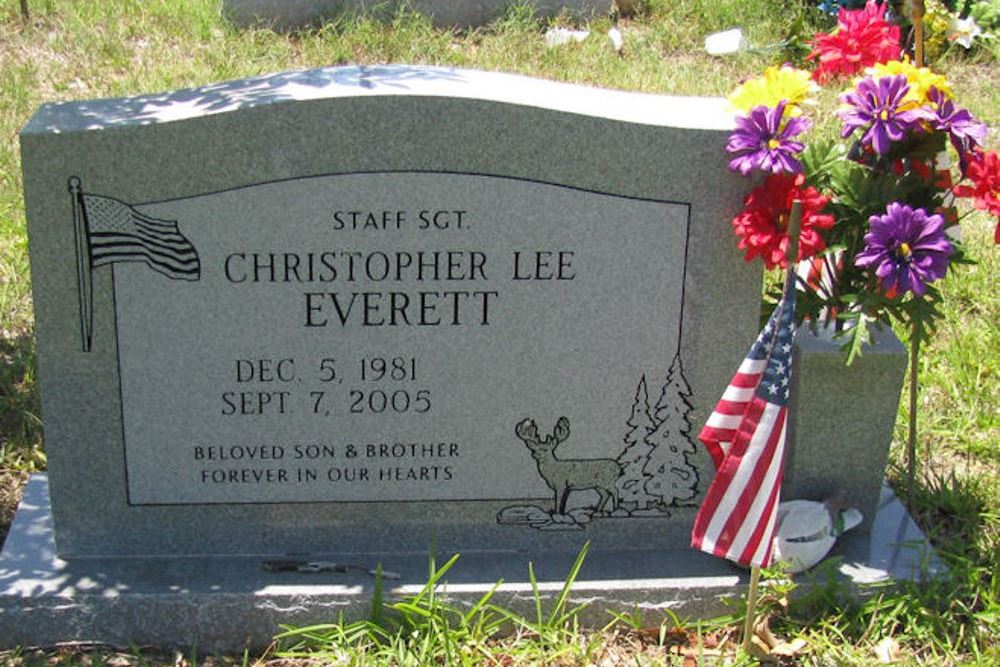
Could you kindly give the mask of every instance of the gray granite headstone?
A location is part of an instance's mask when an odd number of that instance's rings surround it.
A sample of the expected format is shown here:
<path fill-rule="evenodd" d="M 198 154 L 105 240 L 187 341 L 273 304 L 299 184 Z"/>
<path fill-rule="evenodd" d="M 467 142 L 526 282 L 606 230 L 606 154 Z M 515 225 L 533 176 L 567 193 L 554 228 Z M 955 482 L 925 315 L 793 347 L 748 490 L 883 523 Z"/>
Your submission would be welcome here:
<path fill-rule="evenodd" d="M 428 555 L 463 554 L 440 593 L 453 604 L 472 604 L 489 590 L 505 607 L 533 614 L 535 595 L 551 602 L 583 544 L 592 544 L 570 601 L 590 603 L 583 622 L 604 624 L 608 611 L 643 610 L 653 623 L 664 613 L 717 615 L 746 579 L 735 567 L 688 546 L 693 514 L 715 471 L 695 437 L 758 331 L 760 267 L 741 260 L 729 226 L 746 186 L 727 170 L 724 149 L 731 122 L 721 100 L 660 97 L 586 88 L 498 74 L 418 67 L 326 69 L 275 75 L 144 97 L 45 105 L 21 132 L 48 475 L 32 476 L 0 558 L 0 647 L 72 640 L 230 650 L 268 645 L 279 623 L 311 624 L 365 616 L 376 583 L 367 572 L 378 563 L 400 576 L 385 583 L 388 599 L 413 595 L 425 586 Z M 873 503 L 882 466 L 859 435 L 850 455 L 872 464 L 862 480 L 848 465 L 815 476 L 832 450 L 824 441 L 795 442 L 828 374 L 841 386 L 850 379 L 826 357 L 802 354 L 800 393 L 808 398 L 790 420 L 790 485 L 804 494 L 833 483 Z M 856 583 L 920 577 L 932 557 L 900 504 L 884 492 L 870 535 L 852 533 L 837 545 L 842 577 Z M 336 561 L 340 571 L 274 571 L 263 564 L 274 559 Z M 822 436 L 836 423 L 820 416 L 812 433 Z"/>
<path fill-rule="evenodd" d="M 45 105 L 21 132 L 42 396 L 56 545 L 60 557 L 205 554 L 366 553 L 530 549 L 575 550 L 589 539 L 595 547 L 686 548 L 696 507 L 712 476 L 711 461 L 694 437 L 757 332 L 760 268 L 741 261 L 728 224 L 740 206 L 745 184 L 727 170 L 723 147 L 732 121 L 721 100 L 661 97 L 586 88 L 499 74 L 418 67 L 331 68 L 276 75 L 145 97 Z"/>
<path fill-rule="evenodd" d="M 485 24 L 501 15 L 511 3 L 506 0 L 408 0 L 404 2 L 396 0 L 225 0 L 223 4 L 227 17 L 239 24 L 261 24 L 281 29 L 297 28 L 349 13 L 386 13 L 403 6 L 426 15 L 438 26 L 476 26 Z M 564 11 L 584 17 L 610 12 L 613 0 L 528 0 L 537 16 L 552 16 Z"/>

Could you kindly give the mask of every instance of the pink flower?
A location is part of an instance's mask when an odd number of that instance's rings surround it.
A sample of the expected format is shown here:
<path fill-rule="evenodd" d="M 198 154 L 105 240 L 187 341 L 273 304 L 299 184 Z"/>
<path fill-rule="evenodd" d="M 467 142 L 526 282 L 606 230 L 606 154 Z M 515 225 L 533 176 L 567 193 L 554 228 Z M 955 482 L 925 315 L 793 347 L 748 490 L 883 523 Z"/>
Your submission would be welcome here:
<path fill-rule="evenodd" d="M 869 0 L 864 9 L 852 10 L 841 8 L 838 17 L 838 28 L 831 34 L 817 34 L 812 42 L 813 50 L 807 58 L 819 60 L 813 75 L 814 80 L 824 81 L 837 76 L 852 76 L 867 67 L 897 59 L 900 54 L 900 29 L 886 20 L 886 5 Z"/>

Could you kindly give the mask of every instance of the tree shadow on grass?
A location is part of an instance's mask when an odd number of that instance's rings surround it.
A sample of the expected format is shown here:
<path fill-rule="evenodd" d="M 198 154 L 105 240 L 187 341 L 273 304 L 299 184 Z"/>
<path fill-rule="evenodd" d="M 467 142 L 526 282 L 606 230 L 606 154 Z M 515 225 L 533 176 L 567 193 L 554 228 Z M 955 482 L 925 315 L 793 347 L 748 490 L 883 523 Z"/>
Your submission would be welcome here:
<path fill-rule="evenodd" d="M 995 509 L 991 507 L 991 496 L 996 492 L 989 489 L 990 477 L 977 474 L 958 474 L 954 469 L 948 472 L 929 470 L 918 476 L 914 493 L 908 508 L 915 521 L 925 533 L 933 545 L 946 556 L 975 561 L 992 555 L 995 559 L 1000 546 L 997 542 L 997 532 L 991 522 L 996 522 Z M 887 474 L 901 498 L 906 499 L 905 472 L 891 468 Z"/>
<path fill-rule="evenodd" d="M 0 545 L 5 538 L 22 493 L 23 487 L 30 473 L 44 468 L 44 455 L 41 449 L 42 430 L 36 376 L 36 360 L 33 333 L 29 331 L 13 338 L 0 338 Z"/>
<path fill-rule="evenodd" d="M 50 132 L 151 124 L 276 103 L 308 100 L 348 94 L 358 94 L 360 88 L 369 93 L 402 94 L 416 82 L 463 81 L 462 73 L 445 68 L 399 65 L 322 68 L 264 75 L 187 89 L 131 97 L 46 104 L 41 107 L 26 127 L 25 131 Z"/>

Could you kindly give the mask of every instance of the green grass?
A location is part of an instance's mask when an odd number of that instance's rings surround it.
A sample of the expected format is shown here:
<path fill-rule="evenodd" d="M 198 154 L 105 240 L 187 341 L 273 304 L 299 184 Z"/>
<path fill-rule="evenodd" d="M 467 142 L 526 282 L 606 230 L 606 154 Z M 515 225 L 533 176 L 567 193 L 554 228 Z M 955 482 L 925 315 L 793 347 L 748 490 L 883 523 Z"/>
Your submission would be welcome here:
<path fill-rule="evenodd" d="M 570 590 L 586 556 L 586 545 L 565 577 L 564 585 L 548 613 L 543 612 L 542 599 L 530 563 L 528 576 L 532 586 L 535 613 L 529 618 L 490 602 L 501 581 L 467 609 L 450 606 L 440 601 L 438 586 L 459 557 L 455 555 L 439 568 L 431 561 L 427 583 L 417 595 L 389 604 L 383 602 L 377 584 L 369 619 L 287 629 L 276 637 L 276 656 L 283 658 L 307 658 L 352 664 L 420 665 L 435 664 L 460 665 L 496 664 L 510 658 L 517 665 L 542 660 L 552 662 L 568 656 L 574 664 L 589 661 L 601 643 L 600 638 L 577 642 L 581 635 L 577 618 L 583 606 L 569 607 L 567 603 Z M 504 629 L 506 635 L 531 636 L 531 641 L 496 641 Z"/>
<path fill-rule="evenodd" d="M 922 355 L 920 372 L 922 388 L 918 416 L 924 446 L 939 454 L 950 451 L 959 456 L 959 461 L 1000 463 L 1000 374 L 1000 330 L 995 324 L 1000 321 L 1000 302 L 991 296 L 1000 272 L 1000 253 L 992 241 L 994 221 L 976 215 L 963 224 L 963 238 L 976 264 L 958 269 L 957 279 L 946 281 L 942 288 L 945 299 L 945 317 L 926 355 Z"/>
<path fill-rule="evenodd" d="M 646 0 L 638 17 L 622 23 L 626 47 L 619 57 L 604 38 L 611 20 L 601 17 L 590 23 L 591 37 L 582 43 L 548 50 L 541 35 L 548 25 L 573 23 L 568 15 L 540 22 L 529 7 L 514 4 L 486 28 L 463 31 L 434 29 L 426 19 L 407 11 L 377 19 L 345 15 L 319 28 L 281 35 L 265 29 L 236 29 L 221 18 L 218 0 L 108 0 L 101 2 L 30 0 L 31 22 L 21 22 L 18 0 L 0 0 L 0 535 L 4 534 L 26 473 L 45 468 L 36 383 L 29 267 L 17 138 L 18 130 L 42 102 L 150 93 L 270 72 L 339 64 L 422 63 L 505 71 L 612 88 L 682 95 L 721 95 L 765 66 L 803 57 L 802 49 L 781 42 L 829 24 L 806 3 L 793 0 Z M 1000 535 L 998 471 L 1000 467 L 1000 300 L 996 288 L 1000 272 L 1000 249 L 992 244 L 993 220 L 976 213 L 962 222 L 968 254 L 978 263 L 958 269 L 944 286 L 946 316 L 920 357 L 920 447 L 924 471 L 911 510 L 941 549 L 952 575 L 937 585 L 882 592 L 861 602 L 847 600 L 839 589 L 826 587 L 787 608 L 775 604 L 773 628 L 784 638 L 805 637 L 812 652 L 799 660 L 804 664 L 871 664 L 876 644 L 890 638 L 899 643 L 908 662 L 926 664 L 998 664 Z M 451 563 L 429 572 L 429 589 L 415 599 L 375 605 L 387 615 L 358 624 L 335 622 L 323 628 L 289 630 L 280 641 L 290 655 L 308 652 L 344 664 L 417 664 L 432 657 L 454 664 L 582 664 L 592 661 L 670 664 L 663 644 L 682 633 L 708 657 L 718 641 L 732 640 L 731 617 L 707 625 L 671 619 L 661 628 L 645 628 L 626 613 L 604 632 L 584 632 L 576 626 L 576 614 L 566 608 L 523 618 L 486 600 L 475 614 L 450 608 L 434 595 L 434 584 Z M 969 54 L 953 48 L 935 66 L 947 74 L 962 103 L 993 127 L 1000 127 L 1000 38 L 991 49 Z M 0 654 L 11 664 L 171 664 L 175 659 L 103 652 L 54 654 Z M 742 25 L 754 50 L 718 60 L 701 52 L 706 33 Z M 901 404 L 889 475 L 896 484 L 905 478 L 902 453 L 907 416 L 905 399 Z M 833 134 L 837 89 L 822 92 L 819 108 L 827 111 L 815 131 Z M 514 632 L 511 639 L 495 639 L 497 623 Z M 239 665 L 256 657 L 235 656 L 222 662 Z M 989 144 L 1000 144 L 994 129 Z"/>
<path fill-rule="evenodd" d="M 950 664 L 996 665 L 1000 655 L 997 636 L 1000 620 L 1000 523 L 995 504 L 996 489 L 984 488 L 996 480 L 986 477 L 931 473 L 924 478 L 910 508 L 915 518 L 920 522 L 950 570 L 945 575 L 923 583 L 904 582 L 897 586 L 873 585 L 862 599 L 847 595 L 839 585 L 823 581 L 833 568 L 825 564 L 805 578 L 821 584 L 796 600 L 776 624 L 781 633 L 804 637 L 813 650 L 833 664 L 874 664 L 875 646 L 889 638 L 898 643 L 911 664 L 941 665 Z M 899 470 L 891 473 L 903 477 Z"/>

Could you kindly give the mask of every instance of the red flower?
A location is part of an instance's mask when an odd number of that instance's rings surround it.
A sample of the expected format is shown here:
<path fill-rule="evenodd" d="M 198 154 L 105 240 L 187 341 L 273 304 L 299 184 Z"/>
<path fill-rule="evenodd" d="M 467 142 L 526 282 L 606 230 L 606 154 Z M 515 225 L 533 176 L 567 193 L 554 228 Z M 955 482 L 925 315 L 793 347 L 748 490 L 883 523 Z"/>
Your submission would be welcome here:
<path fill-rule="evenodd" d="M 854 10 L 840 9 L 837 30 L 831 34 L 816 34 L 812 43 L 813 50 L 807 58 L 819 60 L 817 67 L 812 78 L 821 81 L 838 76 L 851 76 L 870 66 L 900 58 L 900 30 L 898 26 L 892 25 L 885 19 L 886 5 L 869 0 L 864 9 Z"/>
<path fill-rule="evenodd" d="M 768 176 L 763 186 L 754 189 L 744 200 L 745 210 L 732 220 L 734 231 L 740 238 L 738 247 L 746 252 L 746 262 L 760 255 L 768 269 L 778 266 L 787 267 L 786 255 L 788 243 L 787 227 L 793 199 L 802 200 L 803 207 L 798 259 L 801 260 L 815 255 L 825 249 L 825 242 L 817 229 L 829 229 L 835 223 L 832 215 L 819 213 L 830 200 L 811 186 L 804 186 L 805 179 L 802 174 L 777 174 Z"/>
<path fill-rule="evenodd" d="M 955 195 L 963 197 L 974 197 L 974 204 L 976 208 L 987 211 L 994 215 L 1000 216 L 1000 158 L 997 153 L 993 151 L 985 152 L 978 150 L 971 155 L 966 168 L 966 176 L 974 185 L 960 185 L 955 188 Z"/>
<path fill-rule="evenodd" d="M 969 155 L 965 175 L 973 184 L 956 186 L 954 192 L 958 197 L 973 197 L 975 208 L 987 211 L 991 214 L 1000 217 L 1000 158 L 997 153 L 993 151 L 985 152 L 981 150 L 977 150 Z M 1000 244 L 1000 220 L 995 231 L 995 242 Z"/>

